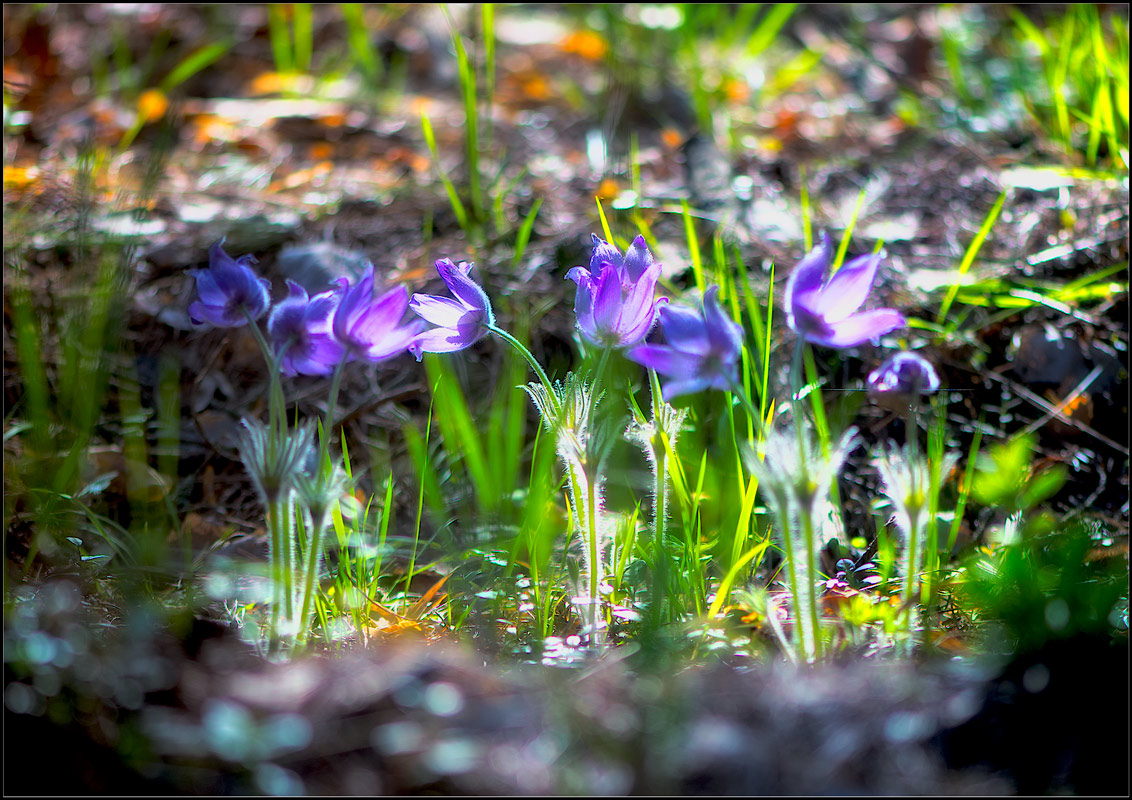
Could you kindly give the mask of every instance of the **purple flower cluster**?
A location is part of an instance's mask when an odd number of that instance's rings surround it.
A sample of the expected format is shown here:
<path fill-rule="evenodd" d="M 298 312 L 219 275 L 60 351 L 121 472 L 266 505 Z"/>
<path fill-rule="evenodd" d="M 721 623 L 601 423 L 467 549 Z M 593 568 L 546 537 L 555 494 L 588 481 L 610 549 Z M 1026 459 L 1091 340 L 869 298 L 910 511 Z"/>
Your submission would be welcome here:
<path fill-rule="evenodd" d="M 266 327 L 283 375 L 328 375 L 343 360 L 385 361 L 407 350 L 412 340 L 422 331 L 419 321 L 404 322 L 409 303 L 408 291 L 401 286 L 374 297 L 374 268 L 371 263 L 356 284 L 340 277 L 335 288 L 312 296 L 298 283 L 287 281 L 289 295 L 272 308 Z M 262 317 L 270 305 L 270 282 L 256 275 L 251 255 L 233 259 L 222 249 L 222 240 L 211 247 L 209 270 L 193 270 L 199 298 L 188 307 L 190 318 L 194 324 L 208 323 L 220 327 L 238 327 Z"/>
<path fill-rule="evenodd" d="M 444 258 L 434 264 L 452 297 L 415 294 L 411 298 L 403 286 L 374 297 L 374 266 L 370 264 L 356 284 L 340 277 L 335 288 L 312 297 L 299 285 L 288 280 L 289 295 L 272 310 L 267 325 L 282 374 L 327 375 L 343 360 L 385 361 L 407 350 L 420 360 L 424 352 L 441 353 L 465 349 L 497 327 L 488 294 L 469 276 L 473 265 Z M 575 266 L 565 276 L 576 283 L 575 314 L 583 338 L 600 347 L 626 349 L 626 357 L 669 378 L 663 390 L 664 400 L 710 388 L 729 390 L 738 387 L 743 331 L 719 306 L 717 285 L 705 291 L 700 311 L 667 305 L 667 299 L 654 297 L 661 268 L 639 235 L 624 253 L 595 235 L 589 267 Z M 837 348 L 854 346 L 906 325 L 903 316 L 893 309 L 859 310 L 869 295 L 880 259 L 879 253 L 852 259 L 831 277 L 825 277 L 831 261 L 831 242 L 825 235 L 821 244 L 802 259 L 789 278 L 786 294 L 787 325 L 810 343 Z M 251 255 L 233 259 L 221 248 L 223 239 L 210 249 L 210 269 L 192 271 L 200 298 L 188 307 L 192 322 L 233 328 L 262 317 L 270 305 L 269 283 L 255 274 Z M 658 319 L 668 344 L 642 344 Z M 934 388 L 931 376 L 917 384 L 923 389 Z M 420 319 L 407 322 L 403 319 L 410 308 Z"/>

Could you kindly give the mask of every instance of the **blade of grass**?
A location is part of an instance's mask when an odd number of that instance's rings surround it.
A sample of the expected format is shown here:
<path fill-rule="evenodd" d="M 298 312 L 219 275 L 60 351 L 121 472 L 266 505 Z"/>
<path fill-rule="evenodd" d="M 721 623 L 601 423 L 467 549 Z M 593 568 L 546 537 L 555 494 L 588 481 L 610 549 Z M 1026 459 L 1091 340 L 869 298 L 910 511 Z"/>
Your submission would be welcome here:
<path fill-rule="evenodd" d="M 956 280 L 949 289 L 936 316 L 936 323 L 942 325 L 945 320 L 964 277 L 973 263 L 983 243 L 989 234 L 996 221 L 1005 201 L 1007 193 L 1004 189 L 992 206 L 968 248 L 959 266 Z"/>

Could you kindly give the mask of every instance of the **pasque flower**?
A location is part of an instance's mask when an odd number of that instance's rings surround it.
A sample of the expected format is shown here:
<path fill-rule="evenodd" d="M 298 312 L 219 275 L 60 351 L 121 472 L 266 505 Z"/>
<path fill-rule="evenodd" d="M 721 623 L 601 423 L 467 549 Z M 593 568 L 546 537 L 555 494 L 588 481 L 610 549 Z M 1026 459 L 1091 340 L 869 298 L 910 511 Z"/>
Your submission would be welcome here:
<path fill-rule="evenodd" d="M 669 345 L 640 345 L 627 352 L 626 358 L 652 369 L 670 379 L 662 389 L 662 397 L 666 401 L 683 394 L 694 393 L 710 387 L 726 391 L 738 385 L 738 364 L 741 358 L 742 328 L 728 317 L 718 304 L 719 286 L 711 286 L 704 294 L 701 315 L 690 309 L 674 306 L 665 306 L 659 309 L 660 324 Z"/>
<path fill-rule="evenodd" d="M 656 321 L 658 308 L 668 300 L 664 298 L 657 300 L 654 296 L 661 265 L 653 259 L 641 235 L 635 238 L 623 256 L 614 246 L 593 235 L 593 249 L 588 269 L 580 266 L 572 268 L 565 277 L 577 283 L 575 310 L 579 329 L 587 340 L 598 346 L 627 347 L 639 343 L 649 332 Z"/>
<path fill-rule="evenodd" d="M 791 274 L 787 284 L 786 310 L 788 326 L 810 343 L 835 348 L 853 347 L 903 326 L 907 323 L 900 313 L 892 309 L 881 309 L 859 312 L 871 289 L 880 260 L 880 254 L 865 255 L 849 261 L 827 280 L 825 276 L 831 261 L 832 249 L 828 235 L 823 234 L 822 243 L 803 258 Z"/>
<path fill-rule="evenodd" d="M 481 287 L 471 279 L 469 273 L 474 264 L 467 262 L 454 263 L 446 258 L 435 262 L 436 269 L 452 294 L 451 298 L 415 293 L 409 303 L 410 308 L 419 316 L 436 327 L 418 334 L 410 343 L 408 349 L 420 360 L 423 352 L 437 353 L 458 351 L 470 346 L 482 337 L 495 322 L 489 298 Z"/>
<path fill-rule="evenodd" d="M 940 384 L 938 376 L 932 365 L 919 354 L 903 351 L 895 354 L 869 375 L 867 379 L 867 387 L 870 394 L 886 396 L 893 399 L 915 400 L 921 395 L 937 392 Z"/>
<path fill-rule="evenodd" d="M 282 374 L 292 376 L 297 374 L 314 375 L 329 375 L 345 353 L 346 347 L 335 338 L 331 330 L 332 317 L 341 297 L 338 291 L 328 291 L 310 297 L 305 289 L 295 282 L 288 280 L 289 296 L 273 308 L 267 324 Z"/>
<path fill-rule="evenodd" d="M 189 305 L 188 314 L 193 324 L 202 324 L 206 322 L 218 327 L 237 327 L 246 324 L 249 318 L 253 320 L 258 319 L 267 309 L 270 304 L 270 282 L 257 276 L 251 265 L 255 263 L 254 257 L 246 255 L 234 260 L 222 249 L 223 238 L 210 247 L 209 269 L 205 270 L 189 270 L 195 279 L 199 299 Z"/>
<path fill-rule="evenodd" d="M 376 362 L 387 360 L 405 350 L 420 328 L 414 323 L 402 324 L 409 302 L 408 293 L 404 286 L 398 286 L 375 298 L 373 293 L 374 281 L 374 266 L 370 263 L 361 279 L 352 286 L 346 278 L 337 279 L 342 295 L 334 312 L 331 328 L 334 336 L 348 352 L 351 359 L 360 358 Z"/>

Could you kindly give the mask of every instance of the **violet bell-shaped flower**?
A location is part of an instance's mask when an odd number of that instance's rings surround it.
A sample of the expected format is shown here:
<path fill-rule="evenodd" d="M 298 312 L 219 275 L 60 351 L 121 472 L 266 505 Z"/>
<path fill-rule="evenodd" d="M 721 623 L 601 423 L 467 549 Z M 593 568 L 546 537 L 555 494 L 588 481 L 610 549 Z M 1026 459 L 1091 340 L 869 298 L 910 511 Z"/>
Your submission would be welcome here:
<path fill-rule="evenodd" d="M 223 238 L 211 246 L 209 253 L 209 268 L 205 270 L 189 270 L 194 278 L 199 299 L 189 305 L 188 314 L 192 323 L 197 326 L 206 322 L 218 327 L 237 327 L 245 325 L 248 321 L 258 319 L 270 305 L 270 282 L 258 276 L 250 266 L 256 262 L 253 256 L 247 254 L 235 260 L 222 249 Z"/>
<path fill-rule="evenodd" d="M 341 298 L 338 290 L 327 291 L 310 297 L 305 289 L 295 282 L 288 280 L 289 296 L 274 307 L 268 319 L 267 328 L 272 340 L 282 374 L 292 376 L 299 374 L 310 375 L 329 375 L 347 351 L 345 346 L 335 338 L 331 329 L 331 320 Z"/>
<path fill-rule="evenodd" d="M 660 323 L 668 345 L 640 345 L 625 353 L 628 359 L 654 370 L 671 379 L 662 387 L 662 397 L 666 402 L 679 395 L 694 393 L 707 388 L 730 390 L 738 386 L 743 333 L 742 328 L 723 311 L 717 299 L 719 286 L 711 286 L 704 294 L 701 315 L 690 309 L 668 305 L 659 310 Z"/>
<path fill-rule="evenodd" d="M 661 267 L 649 251 L 642 236 L 635 238 L 623 256 L 613 245 L 593 235 L 593 249 L 588 269 L 580 266 L 572 268 L 565 277 L 576 282 L 575 311 L 579 330 L 590 343 L 603 347 L 629 347 L 642 341 L 656 322 L 658 310 L 668 298 L 655 299 L 655 289 Z"/>
<path fill-rule="evenodd" d="M 867 379 L 867 390 L 872 395 L 884 395 L 900 399 L 917 400 L 921 395 L 935 393 L 940 387 L 939 377 L 931 364 L 917 353 L 903 351 L 895 354 L 870 374 Z"/>
<path fill-rule="evenodd" d="M 789 277 L 786 292 L 787 325 L 810 343 L 828 347 L 843 348 L 856 346 L 906 325 L 904 317 L 896 310 L 888 308 L 859 312 L 870 292 L 881 257 L 879 253 L 861 256 L 846 263 L 830 278 L 825 277 L 831 262 L 832 248 L 828 235 L 823 234 L 822 243 L 803 258 Z"/>
<path fill-rule="evenodd" d="M 412 297 L 408 305 L 419 316 L 436 327 L 418 334 L 407 347 L 420 362 L 423 352 L 441 353 L 458 351 L 467 348 L 484 336 L 495 321 L 489 298 L 484 291 L 469 275 L 474 264 L 467 262 L 456 264 L 447 258 L 435 261 L 436 269 L 454 297 L 450 298 L 416 293 Z"/>
<path fill-rule="evenodd" d="M 409 302 L 408 293 L 404 286 L 398 286 L 375 298 L 373 293 L 374 281 L 374 266 L 370 263 L 360 280 L 352 286 L 346 278 L 337 279 L 342 295 L 334 312 L 331 327 L 333 334 L 349 354 L 350 359 L 360 358 L 374 362 L 390 359 L 406 349 L 420 329 L 414 322 L 402 324 Z"/>

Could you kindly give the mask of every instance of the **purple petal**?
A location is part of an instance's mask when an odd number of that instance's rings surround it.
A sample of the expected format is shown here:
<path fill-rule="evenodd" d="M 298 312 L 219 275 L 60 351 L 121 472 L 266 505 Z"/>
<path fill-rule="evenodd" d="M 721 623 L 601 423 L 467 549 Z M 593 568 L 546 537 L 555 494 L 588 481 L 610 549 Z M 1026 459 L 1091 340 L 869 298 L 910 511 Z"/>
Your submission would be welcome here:
<path fill-rule="evenodd" d="M 394 357 L 406 351 L 419 333 L 421 332 L 419 327 L 412 327 L 406 326 L 390 333 L 374 346 L 365 350 L 363 354 L 366 360 L 373 362 L 381 362 Z"/>
<path fill-rule="evenodd" d="M 350 331 L 351 338 L 370 347 L 378 342 L 401 322 L 408 307 L 409 299 L 407 289 L 402 285 L 390 290 L 372 302 L 368 308 L 358 316 L 358 320 L 352 327 Z"/>
<path fill-rule="evenodd" d="M 650 325 L 656 314 L 655 290 L 656 282 L 660 272 L 660 267 L 659 263 L 654 263 L 631 285 L 625 297 L 620 315 L 619 329 L 623 339 L 628 332 L 637 328 L 645 321 L 649 319 Z"/>
<path fill-rule="evenodd" d="M 194 277 L 198 296 L 203 303 L 214 306 L 224 306 L 228 300 L 228 296 L 216 281 L 210 270 L 189 270 L 189 274 Z"/>
<path fill-rule="evenodd" d="M 712 380 L 702 377 L 696 377 L 684 380 L 674 380 L 666 382 L 662 387 L 661 396 L 666 403 L 678 396 L 697 393 L 708 388 L 727 388 L 715 385 Z"/>
<path fill-rule="evenodd" d="M 710 349 L 710 342 L 703 317 L 691 309 L 681 306 L 666 305 L 659 310 L 659 318 L 666 339 L 674 348 L 691 354 L 706 355 Z"/>
<path fill-rule="evenodd" d="M 429 323 L 445 327 L 454 327 L 457 323 L 468 311 L 463 305 L 450 298 L 419 294 L 414 294 L 408 305 L 411 310 Z"/>
<path fill-rule="evenodd" d="M 469 274 L 473 265 L 462 261 L 458 266 L 449 259 L 442 259 L 434 262 L 438 272 L 455 298 L 462 303 L 469 309 L 476 309 L 486 312 L 490 318 L 491 312 L 490 301 L 483 289 L 471 279 Z"/>
<path fill-rule="evenodd" d="M 659 298 L 651 308 L 644 314 L 630 327 L 623 327 L 618 344 L 623 348 L 637 344 L 647 336 L 657 321 L 659 309 L 668 303 L 668 298 Z"/>
<path fill-rule="evenodd" d="M 611 264 L 607 263 L 602 266 L 600 274 L 596 281 L 597 291 L 593 306 L 594 327 L 600 332 L 607 333 L 615 331 L 622 308 L 622 296 L 620 278 L 616 268 Z"/>
<path fill-rule="evenodd" d="M 344 292 L 334 316 L 333 325 L 333 331 L 342 341 L 348 341 L 351 337 L 350 332 L 356 322 L 356 318 L 372 300 L 372 291 L 374 276 L 374 268 L 371 263 L 357 284 L 348 287 Z"/>
<path fill-rule="evenodd" d="M 678 379 L 689 379 L 695 376 L 703 364 L 703 357 L 682 352 L 663 345 L 642 345 L 629 350 L 625 358 L 652 369 L 661 374 Z"/>
<path fill-rule="evenodd" d="M 596 234 L 591 234 L 593 242 L 593 249 L 590 260 L 589 271 L 592 275 L 597 275 L 604 263 L 610 263 L 619 268 L 623 262 L 622 256 L 615 246 L 600 239 Z"/>
<path fill-rule="evenodd" d="M 871 289 L 881 255 L 878 253 L 859 257 L 845 264 L 830 278 L 817 299 L 814 310 L 832 324 L 847 318 L 863 305 Z"/>
<path fill-rule="evenodd" d="M 823 340 L 809 339 L 815 343 L 836 348 L 853 347 L 905 326 L 907 321 L 900 313 L 892 309 L 880 309 L 853 315 L 829 326 L 832 332 Z"/>
<path fill-rule="evenodd" d="M 718 302 L 717 297 L 719 290 L 719 286 L 711 286 L 705 293 L 703 300 L 704 317 L 711 348 L 715 353 L 727 359 L 732 360 L 738 357 L 741 352 L 742 344 L 742 328 L 729 317 L 721 308 Z"/>
<path fill-rule="evenodd" d="M 642 235 L 637 235 L 625 253 L 622 265 L 622 271 L 628 275 L 629 279 L 635 282 L 653 265 L 653 259 Z"/>
<path fill-rule="evenodd" d="M 475 339 L 468 337 L 466 333 L 453 328 L 436 328 L 416 335 L 407 347 L 420 361 L 421 352 L 431 352 L 436 353 L 457 351 L 465 348 L 474 343 Z"/>
<path fill-rule="evenodd" d="M 787 321 L 791 329 L 795 329 L 792 320 L 794 309 L 799 307 L 813 311 L 827 269 L 832 257 L 832 246 L 828 234 L 822 233 L 822 243 L 813 249 L 798 263 L 788 279 L 786 290 Z"/>

